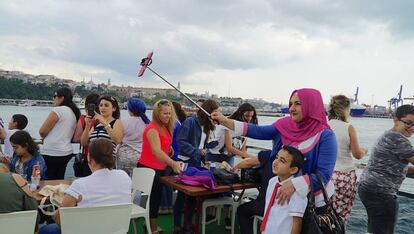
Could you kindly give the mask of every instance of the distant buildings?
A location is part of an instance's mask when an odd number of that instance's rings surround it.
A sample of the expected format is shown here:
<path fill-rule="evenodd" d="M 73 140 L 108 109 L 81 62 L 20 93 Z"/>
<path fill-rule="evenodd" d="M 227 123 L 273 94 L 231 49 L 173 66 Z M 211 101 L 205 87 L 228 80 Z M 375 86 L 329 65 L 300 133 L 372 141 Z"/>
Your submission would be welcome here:
<path fill-rule="evenodd" d="M 152 88 L 111 85 L 111 81 L 109 78 L 106 84 L 103 83 L 99 84 L 93 82 L 92 77 L 86 83 L 85 78 L 80 82 L 68 79 L 62 79 L 52 75 L 32 75 L 17 71 L 6 71 L 0 69 L 0 77 L 3 77 L 7 79 L 17 79 L 34 84 L 46 84 L 50 86 L 53 84 L 66 85 L 74 89 L 79 86 L 83 86 L 85 90 L 92 90 L 97 88 L 109 91 L 109 92 L 114 93 L 120 98 L 124 100 L 133 97 L 153 99 L 158 96 L 171 97 L 180 98 L 180 93 L 174 89 L 170 88 Z M 239 105 L 245 102 L 248 102 L 255 106 L 257 110 L 272 111 L 278 111 L 280 105 L 273 103 L 269 103 L 261 99 L 255 99 L 243 100 L 242 98 L 226 97 L 220 97 L 214 94 L 210 95 L 209 91 L 200 95 L 196 93 L 188 94 L 192 99 L 196 100 L 201 98 L 206 99 L 213 99 L 218 102 L 222 110 L 231 113 L 236 110 Z M 76 101 L 79 102 L 81 97 L 75 93 Z M 180 91 L 182 85 L 178 82 L 177 87 Z M 184 102 L 190 103 L 185 100 L 184 97 L 181 97 Z"/>

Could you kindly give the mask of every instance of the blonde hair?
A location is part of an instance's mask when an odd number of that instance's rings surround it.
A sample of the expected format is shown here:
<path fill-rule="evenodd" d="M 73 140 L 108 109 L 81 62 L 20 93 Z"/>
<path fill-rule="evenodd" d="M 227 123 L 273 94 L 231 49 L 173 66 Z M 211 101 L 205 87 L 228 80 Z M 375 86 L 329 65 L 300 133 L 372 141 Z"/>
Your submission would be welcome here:
<path fill-rule="evenodd" d="M 169 106 L 171 109 L 171 116 L 169 121 L 167 125 L 167 127 L 171 135 L 173 135 L 174 127 L 175 129 L 176 119 L 177 119 L 175 111 L 173 105 L 170 101 L 165 99 L 161 99 L 156 102 L 153 107 L 152 120 L 153 121 L 159 126 L 163 126 L 164 125 L 161 121 L 160 119 L 161 107 L 164 106 Z"/>
<path fill-rule="evenodd" d="M 351 103 L 349 98 L 343 95 L 337 95 L 332 97 L 328 108 L 328 118 L 329 120 L 333 119 L 337 119 L 346 122 L 348 122 L 348 118 L 349 114 L 348 114 L 350 106 Z"/>

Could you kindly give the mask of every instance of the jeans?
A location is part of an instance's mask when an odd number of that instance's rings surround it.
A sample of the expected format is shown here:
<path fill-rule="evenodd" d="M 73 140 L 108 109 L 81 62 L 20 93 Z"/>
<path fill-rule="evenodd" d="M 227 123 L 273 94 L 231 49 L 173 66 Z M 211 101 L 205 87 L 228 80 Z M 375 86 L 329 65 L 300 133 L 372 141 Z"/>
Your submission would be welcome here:
<path fill-rule="evenodd" d="M 374 234 L 390 234 L 394 233 L 398 215 L 399 204 L 396 195 L 384 194 L 368 191 L 361 187 L 358 187 L 358 193 L 361 200 L 367 211 L 369 223 Z"/>
<path fill-rule="evenodd" d="M 39 234 L 61 234 L 61 230 L 59 226 L 58 225 L 54 223 L 55 224 L 49 224 L 44 226 L 39 229 Z"/>
<path fill-rule="evenodd" d="M 173 208 L 174 226 L 175 227 L 181 227 L 182 223 L 181 222 L 182 213 L 184 213 L 184 218 L 186 223 L 189 225 L 192 223 L 192 218 L 196 203 L 195 204 L 196 200 L 194 197 L 188 196 L 183 193 L 179 191 L 178 191 L 176 200 Z M 186 208 L 185 210 L 183 209 Z"/>

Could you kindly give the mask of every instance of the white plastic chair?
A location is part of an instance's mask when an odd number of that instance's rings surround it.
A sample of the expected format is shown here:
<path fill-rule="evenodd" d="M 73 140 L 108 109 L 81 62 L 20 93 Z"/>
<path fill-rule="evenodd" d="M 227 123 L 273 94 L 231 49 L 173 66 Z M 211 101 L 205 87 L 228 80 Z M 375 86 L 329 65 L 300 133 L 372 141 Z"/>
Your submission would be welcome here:
<path fill-rule="evenodd" d="M 123 204 L 104 206 L 92 207 L 64 207 L 59 209 L 60 214 L 61 228 L 63 234 L 88 234 L 92 233 L 109 234 L 124 234 L 128 232 L 130 219 L 130 215 L 132 207 L 131 203 Z"/>
<path fill-rule="evenodd" d="M 253 224 L 253 233 L 256 234 L 257 234 L 258 226 L 259 221 L 261 221 L 264 219 L 262 218 L 264 217 L 260 216 L 255 215 L 254 217 Z"/>
<path fill-rule="evenodd" d="M 220 224 L 221 209 L 223 205 L 231 205 L 232 207 L 232 213 L 231 226 L 232 226 L 231 230 L 231 234 L 234 234 L 234 229 L 235 219 L 237 208 L 239 204 L 239 202 L 235 202 L 232 197 L 219 197 L 221 198 L 216 198 L 208 199 L 204 200 L 202 204 L 202 221 L 201 219 L 202 225 L 202 234 L 205 234 L 206 218 L 206 208 L 209 207 L 213 206 L 217 206 L 216 211 L 216 217 L 218 224 L 219 226 Z"/>
<path fill-rule="evenodd" d="M 148 168 L 143 167 L 139 168 L 134 168 L 132 178 L 132 200 L 137 190 L 148 195 L 148 199 L 147 199 L 145 208 L 142 207 L 136 204 L 132 204 L 132 210 L 130 218 L 134 219 L 142 217 L 145 219 L 146 226 L 147 228 L 148 234 L 151 234 L 150 222 L 149 211 L 150 196 L 155 174 L 155 170 Z M 137 233 L 137 228 L 135 223 L 133 219 L 134 233 Z"/>
<path fill-rule="evenodd" d="M 1 233 L 15 234 L 28 233 L 34 233 L 35 229 L 37 214 L 37 210 L 32 210 L 30 211 L 25 211 L 0 214 L 0 221 Z"/>

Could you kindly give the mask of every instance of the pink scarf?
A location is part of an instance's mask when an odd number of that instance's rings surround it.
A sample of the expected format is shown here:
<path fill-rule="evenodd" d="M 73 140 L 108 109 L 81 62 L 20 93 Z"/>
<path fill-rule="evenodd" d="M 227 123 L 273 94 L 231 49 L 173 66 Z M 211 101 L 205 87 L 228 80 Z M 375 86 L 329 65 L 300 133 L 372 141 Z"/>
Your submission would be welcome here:
<path fill-rule="evenodd" d="M 315 89 L 303 88 L 305 89 L 301 89 L 293 91 L 290 98 L 291 98 L 293 94 L 297 93 L 301 103 L 303 118 L 300 122 L 294 122 L 290 116 L 277 120 L 273 125 L 277 128 L 281 135 L 282 143 L 284 145 L 297 145 L 315 135 L 323 129 L 330 128 L 326 120 L 325 111 L 322 98 L 320 92 Z"/>

